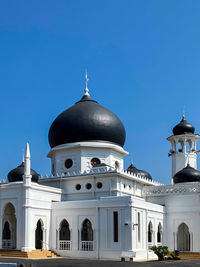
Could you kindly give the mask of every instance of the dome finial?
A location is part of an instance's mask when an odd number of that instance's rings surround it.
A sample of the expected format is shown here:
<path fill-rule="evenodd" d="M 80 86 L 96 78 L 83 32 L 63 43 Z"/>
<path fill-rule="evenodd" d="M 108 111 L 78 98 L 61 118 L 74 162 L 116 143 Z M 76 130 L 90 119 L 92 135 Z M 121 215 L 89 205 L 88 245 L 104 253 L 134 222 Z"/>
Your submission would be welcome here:
<path fill-rule="evenodd" d="M 90 96 L 88 86 L 88 79 L 89 81 L 87 74 L 87 70 L 86 68 L 86 73 L 85 78 L 86 82 L 86 86 L 84 92 L 86 93 L 83 95 Z"/>
<path fill-rule="evenodd" d="M 133 164 L 133 157 L 131 155 L 131 164 Z"/>
<path fill-rule="evenodd" d="M 182 120 L 185 120 L 185 112 L 183 108 L 182 116 Z"/>

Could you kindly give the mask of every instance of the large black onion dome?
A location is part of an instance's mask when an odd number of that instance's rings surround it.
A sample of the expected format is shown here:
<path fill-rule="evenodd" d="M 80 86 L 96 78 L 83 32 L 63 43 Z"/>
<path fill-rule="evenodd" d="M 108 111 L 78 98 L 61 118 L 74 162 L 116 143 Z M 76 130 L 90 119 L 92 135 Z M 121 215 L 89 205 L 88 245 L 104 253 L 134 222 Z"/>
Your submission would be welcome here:
<path fill-rule="evenodd" d="M 63 144 L 76 142 L 89 141 L 106 141 L 114 143 L 123 147 L 125 142 L 126 134 L 125 129 L 122 123 L 118 117 L 112 112 L 99 104 L 95 101 L 91 99 L 90 95 L 84 95 L 80 101 L 76 103 L 71 107 L 66 110 L 57 117 L 52 124 L 49 131 L 48 137 L 50 146 L 53 147 Z"/>
<path fill-rule="evenodd" d="M 193 168 L 188 164 L 187 166 L 180 171 L 175 174 L 173 178 L 173 180 L 175 184 L 177 183 L 194 182 L 200 182 L 200 171 L 197 170 Z"/>
<path fill-rule="evenodd" d="M 12 170 L 8 173 L 8 182 L 14 182 L 23 181 L 24 169 L 24 162 L 21 162 L 23 163 L 16 168 Z M 31 173 L 32 177 L 31 181 L 34 182 L 38 182 L 39 176 L 39 174 L 35 171 L 32 169 L 31 168 Z"/>
<path fill-rule="evenodd" d="M 187 133 L 192 133 L 193 135 L 195 130 L 194 126 L 186 121 L 184 116 L 183 115 L 182 119 L 179 124 L 176 125 L 173 129 L 173 134 L 175 135 L 179 135 Z"/>
<path fill-rule="evenodd" d="M 133 164 L 132 162 L 131 165 L 125 170 L 127 171 L 134 174 L 138 175 L 143 176 L 151 180 L 152 180 L 152 179 L 151 175 L 147 172 L 146 171 L 137 169 Z"/>

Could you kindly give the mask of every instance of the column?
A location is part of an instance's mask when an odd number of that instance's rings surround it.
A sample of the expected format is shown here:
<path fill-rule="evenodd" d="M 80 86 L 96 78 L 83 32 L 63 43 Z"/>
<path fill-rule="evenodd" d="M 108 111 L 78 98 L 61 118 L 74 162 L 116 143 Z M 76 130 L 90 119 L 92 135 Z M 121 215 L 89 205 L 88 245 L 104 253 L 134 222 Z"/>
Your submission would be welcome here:
<path fill-rule="evenodd" d="M 25 186 L 24 187 L 24 193 L 25 199 L 23 207 L 24 210 L 23 215 L 23 222 L 24 236 L 22 244 L 23 244 L 21 250 L 26 252 L 31 251 L 35 248 L 32 247 L 31 240 L 31 235 L 33 235 L 33 232 L 31 228 L 31 217 L 29 205 L 29 198 L 28 200 L 29 194 L 29 188 Z"/>

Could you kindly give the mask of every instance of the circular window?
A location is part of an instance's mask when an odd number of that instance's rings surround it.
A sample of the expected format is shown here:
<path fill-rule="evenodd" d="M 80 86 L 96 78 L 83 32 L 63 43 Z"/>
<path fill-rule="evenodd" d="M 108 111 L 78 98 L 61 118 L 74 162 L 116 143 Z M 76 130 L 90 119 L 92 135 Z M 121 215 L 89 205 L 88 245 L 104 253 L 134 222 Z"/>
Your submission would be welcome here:
<path fill-rule="evenodd" d="M 65 162 L 65 167 L 68 169 L 72 167 L 73 163 L 72 159 L 67 159 Z"/>
<path fill-rule="evenodd" d="M 81 185 L 79 184 L 76 185 L 76 190 L 80 190 L 81 189 Z"/>
<path fill-rule="evenodd" d="M 115 161 L 115 168 L 118 169 L 119 167 L 119 162 L 117 161 Z"/>
<path fill-rule="evenodd" d="M 86 187 L 89 191 L 92 187 L 93 186 L 89 183 L 88 184 L 87 182 Z"/>
<path fill-rule="evenodd" d="M 97 188 L 100 189 L 102 188 L 103 184 L 100 182 L 97 183 Z"/>
<path fill-rule="evenodd" d="M 96 158 L 92 158 L 91 161 L 91 165 L 94 167 L 96 165 L 102 164 L 101 163 L 100 159 Z"/>

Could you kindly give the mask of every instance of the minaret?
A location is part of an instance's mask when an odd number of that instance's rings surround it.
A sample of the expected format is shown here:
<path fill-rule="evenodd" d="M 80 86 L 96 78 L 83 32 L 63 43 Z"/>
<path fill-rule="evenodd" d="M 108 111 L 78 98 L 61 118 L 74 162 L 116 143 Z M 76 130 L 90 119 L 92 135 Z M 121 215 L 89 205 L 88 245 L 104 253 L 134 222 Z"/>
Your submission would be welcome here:
<path fill-rule="evenodd" d="M 24 183 L 25 185 L 30 186 L 31 184 L 31 177 L 32 179 L 30 164 L 30 152 L 29 145 L 27 142 L 26 147 L 25 154 L 24 169 L 24 173 L 23 177 Z"/>
<path fill-rule="evenodd" d="M 194 126 L 186 121 L 183 113 L 182 119 L 179 124 L 176 125 L 173 129 L 173 135 L 167 138 L 167 139 L 171 144 L 171 148 L 168 155 L 172 157 L 172 178 L 177 172 L 181 170 L 189 164 L 193 168 L 197 169 L 197 155 L 196 144 L 198 140 L 200 137 L 199 135 L 194 133 L 195 129 Z"/>
<path fill-rule="evenodd" d="M 22 251 L 30 251 L 33 249 L 32 246 L 31 239 L 29 234 L 31 222 L 30 205 L 30 194 L 31 178 L 32 178 L 30 164 L 30 152 L 29 145 L 27 142 L 26 146 L 25 155 L 24 168 L 24 172 L 23 179 L 24 183 L 23 202 L 23 209 L 22 226 L 24 230 L 22 238 L 22 244 L 23 244 L 21 248 Z"/>

